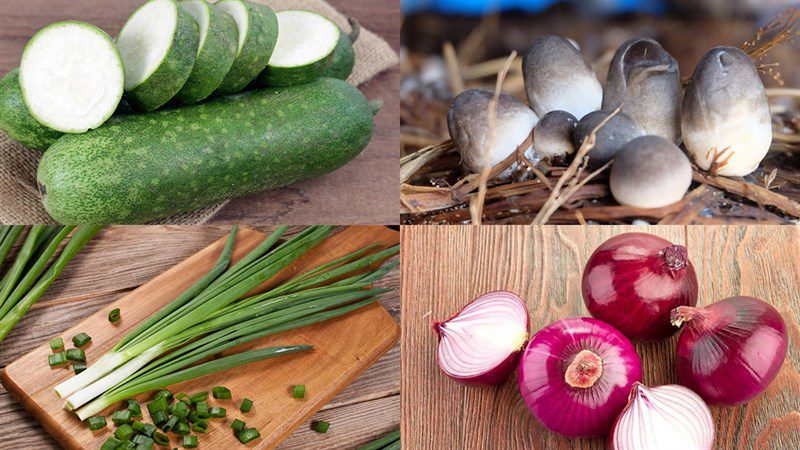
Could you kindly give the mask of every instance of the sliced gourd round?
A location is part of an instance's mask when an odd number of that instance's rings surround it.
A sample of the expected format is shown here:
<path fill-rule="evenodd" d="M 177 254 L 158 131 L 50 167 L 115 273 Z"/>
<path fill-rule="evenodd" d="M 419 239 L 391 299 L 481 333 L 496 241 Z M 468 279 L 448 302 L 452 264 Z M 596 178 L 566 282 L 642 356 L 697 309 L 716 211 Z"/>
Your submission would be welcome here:
<path fill-rule="evenodd" d="M 303 10 L 287 10 L 277 12 L 279 32 L 277 43 L 266 70 L 262 73 L 259 79 L 264 84 L 274 86 L 290 86 L 308 83 L 321 76 L 331 63 L 334 52 L 340 39 L 341 31 L 334 23 L 327 18 L 314 12 Z"/>
<path fill-rule="evenodd" d="M 164 105 L 178 93 L 190 76 L 195 62 L 199 41 L 199 27 L 193 17 L 178 5 L 175 0 L 150 0 L 135 11 L 125 23 L 116 40 L 117 46 L 125 66 L 125 91 L 127 100 L 134 108 L 145 111 L 154 110 Z"/>
<path fill-rule="evenodd" d="M 193 69 L 188 79 L 176 96 L 177 100 L 189 104 L 198 102 L 210 96 L 220 85 L 233 64 L 238 50 L 238 30 L 233 18 L 222 10 L 204 0 L 181 0 L 179 6 L 189 13 L 195 20 L 199 27 L 199 45 Z"/>
<path fill-rule="evenodd" d="M 275 13 L 268 6 L 241 0 L 223 0 L 214 4 L 231 16 L 234 20 L 238 28 L 238 48 L 235 60 L 230 70 L 219 87 L 215 90 L 215 95 L 225 95 L 239 92 L 252 82 L 265 68 L 273 52 L 278 36 L 278 23 Z"/>
<path fill-rule="evenodd" d="M 42 29 L 33 36 L 24 49 L 20 66 L 19 83 L 25 105 L 35 120 L 50 129 L 66 133 L 82 133 L 100 126 L 112 115 L 122 97 L 124 72 L 122 61 L 112 40 L 105 32 L 90 24 L 73 21 L 66 21 L 52 24 Z"/>

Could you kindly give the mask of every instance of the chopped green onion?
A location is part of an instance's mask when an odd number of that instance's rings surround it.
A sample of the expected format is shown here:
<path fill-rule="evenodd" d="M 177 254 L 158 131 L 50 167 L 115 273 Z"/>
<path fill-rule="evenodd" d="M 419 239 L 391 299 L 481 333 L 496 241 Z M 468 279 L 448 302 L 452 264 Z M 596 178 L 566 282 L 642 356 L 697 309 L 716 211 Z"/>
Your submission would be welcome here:
<path fill-rule="evenodd" d="M 58 352 L 64 349 L 64 343 L 62 337 L 57 337 L 59 338 L 54 338 L 50 340 L 50 346 L 51 350 Z"/>
<path fill-rule="evenodd" d="M 121 317 L 119 308 L 115 308 L 109 312 L 108 317 L 109 322 L 114 323 L 119 321 Z"/>
<path fill-rule="evenodd" d="M 209 393 L 206 391 L 202 391 L 191 395 L 190 400 L 194 403 L 205 401 L 208 399 Z"/>
<path fill-rule="evenodd" d="M 169 390 L 165 389 L 162 389 L 157 392 L 156 397 L 160 397 L 164 398 L 167 403 L 171 402 L 173 398 L 173 394 Z"/>
<path fill-rule="evenodd" d="M 213 407 L 209 409 L 209 411 L 210 417 L 215 418 L 224 418 L 226 415 L 226 409 L 222 407 Z"/>
<path fill-rule="evenodd" d="M 399 428 L 375 440 L 361 446 L 357 450 L 381 450 L 389 448 L 388 446 L 397 443 L 399 446 L 400 438 L 400 430 Z"/>
<path fill-rule="evenodd" d="M 244 444 L 248 443 L 260 437 L 260 433 L 254 428 L 246 428 L 237 433 L 237 437 L 240 442 Z"/>
<path fill-rule="evenodd" d="M 86 370 L 86 364 L 83 362 L 74 362 L 72 365 L 74 373 L 78 374 Z"/>
<path fill-rule="evenodd" d="M 176 399 L 188 405 L 190 405 L 195 402 L 193 402 L 188 394 L 182 392 L 175 395 L 175 399 Z"/>
<path fill-rule="evenodd" d="M 155 432 L 153 436 L 152 436 L 155 443 L 156 444 L 160 446 L 167 446 L 171 443 L 169 437 L 164 434 L 159 432 Z"/>
<path fill-rule="evenodd" d="M 203 420 L 198 415 L 196 410 L 190 410 L 187 416 L 187 420 L 192 423 L 194 423 L 200 420 Z"/>
<path fill-rule="evenodd" d="M 132 422 L 133 429 L 147 436 L 152 437 L 157 430 L 156 426 L 152 424 L 139 421 Z"/>
<path fill-rule="evenodd" d="M 197 433 L 206 433 L 208 428 L 208 422 L 205 420 L 196 420 L 198 421 L 192 423 L 192 431 L 193 431 Z"/>
<path fill-rule="evenodd" d="M 216 399 L 230 399 L 231 397 L 231 392 L 228 388 L 221 386 L 217 386 L 212 389 L 213 397 Z"/>
<path fill-rule="evenodd" d="M 135 446 L 134 450 L 151 450 L 153 449 L 153 445 L 152 444 L 148 445 L 144 444 L 139 444 Z"/>
<path fill-rule="evenodd" d="M 154 424 L 159 427 L 163 426 L 167 422 L 169 418 L 166 411 L 160 410 L 153 413 L 151 413 L 151 418 Z"/>
<path fill-rule="evenodd" d="M 136 435 L 132 440 L 135 444 L 142 445 L 151 446 L 154 444 L 154 440 L 151 438 L 147 436 L 143 435 L 139 434 L 141 435 Z"/>
<path fill-rule="evenodd" d="M 102 445 L 100 449 L 101 450 L 114 450 L 118 448 L 118 447 L 122 445 L 122 441 L 119 440 L 112 436 L 107 439 Z"/>
<path fill-rule="evenodd" d="M 135 433 L 135 432 L 132 426 L 128 424 L 124 424 L 119 426 L 114 433 L 115 437 L 123 441 L 130 440 Z"/>
<path fill-rule="evenodd" d="M 118 447 L 117 450 L 135 450 L 138 446 L 134 442 L 130 441 L 126 441 L 122 443 L 122 446 Z"/>
<path fill-rule="evenodd" d="M 111 417 L 113 423 L 118 426 L 125 424 L 130 423 L 132 418 L 132 412 L 128 410 L 120 410 L 114 412 Z"/>
<path fill-rule="evenodd" d="M 240 411 L 245 413 L 250 412 L 253 406 L 253 401 L 247 398 L 244 398 L 240 406 Z"/>
<path fill-rule="evenodd" d="M 155 399 L 147 404 L 148 411 L 152 416 L 156 411 L 161 411 L 168 412 L 169 406 L 165 398 L 159 395 L 155 397 Z"/>
<path fill-rule="evenodd" d="M 94 416 L 87 419 L 87 421 L 90 430 L 95 431 L 107 427 L 107 422 L 104 416 Z"/>
<path fill-rule="evenodd" d="M 246 427 L 246 422 L 243 421 L 239 419 L 235 419 L 231 424 L 231 428 L 237 433 Z"/>
<path fill-rule="evenodd" d="M 319 433 L 326 433 L 328 430 L 330 425 L 328 422 L 324 421 L 314 421 L 311 426 L 312 430 L 313 430 Z"/>
<path fill-rule="evenodd" d="M 175 426 L 173 429 L 173 433 L 180 435 L 188 435 L 190 432 L 190 428 L 187 421 L 179 421 Z"/>
<path fill-rule="evenodd" d="M 175 428 L 177 426 L 179 419 L 177 416 L 171 416 L 166 423 L 162 426 L 162 430 L 165 432 L 169 432 Z"/>
<path fill-rule="evenodd" d="M 82 347 L 87 344 L 91 341 L 91 337 L 87 334 L 82 332 L 72 337 L 72 341 L 76 348 L 77 347 Z"/>
<path fill-rule="evenodd" d="M 303 399 L 305 396 L 305 385 L 295 385 L 293 388 L 293 398 L 298 399 Z"/>
<path fill-rule="evenodd" d="M 189 407 L 184 402 L 180 401 L 172 405 L 172 413 L 182 419 L 187 417 L 189 411 Z"/>
<path fill-rule="evenodd" d="M 188 435 L 183 437 L 182 444 L 184 448 L 196 448 L 198 445 L 198 440 L 196 436 L 192 436 Z"/>
<path fill-rule="evenodd" d="M 67 364 L 67 358 L 65 352 L 61 352 L 52 354 L 48 356 L 48 363 L 51 367 L 58 366 L 62 366 Z"/>
<path fill-rule="evenodd" d="M 136 400 L 132 399 L 128 399 L 127 401 L 126 399 L 126 409 L 132 412 L 132 417 L 137 418 L 143 417 L 140 405 Z"/>
<path fill-rule="evenodd" d="M 195 403 L 195 409 L 197 417 L 203 419 L 201 418 L 206 418 L 210 417 L 209 412 L 209 408 L 207 402 L 203 401 Z"/>
<path fill-rule="evenodd" d="M 66 351 L 66 356 L 69 361 L 86 362 L 86 358 L 84 350 L 77 348 L 73 348 Z"/>

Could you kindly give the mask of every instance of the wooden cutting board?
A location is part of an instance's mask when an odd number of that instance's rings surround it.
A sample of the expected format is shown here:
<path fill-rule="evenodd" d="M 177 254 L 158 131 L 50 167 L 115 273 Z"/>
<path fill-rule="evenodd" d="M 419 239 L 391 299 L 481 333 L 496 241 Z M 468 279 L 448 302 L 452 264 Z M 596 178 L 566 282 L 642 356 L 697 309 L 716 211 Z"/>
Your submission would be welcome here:
<path fill-rule="evenodd" d="M 233 394 L 231 400 L 209 399 L 210 406 L 224 406 L 228 412 L 226 419 L 211 420 L 208 433 L 199 437 L 202 448 L 242 448 L 229 425 L 237 417 L 260 431 L 262 438 L 250 444 L 249 448 L 273 448 L 348 385 L 395 344 L 399 338 L 399 327 L 384 308 L 375 303 L 340 318 L 262 339 L 236 347 L 226 354 L 275 345 L 309 344 L 315 346 L 312 351 L 254 363 L 192 380 L 169 387 L 173 393 L 207 391 L 218 385 L 227 386 Z M 225 243 L 226 237 L 209 246 L 84 320 L 62 334 L 66 347 L 72 348 L 71 337 L 80 332 L 87 332 L 93 341 L 84 347 L 89 363 L 95 361 L 128 332 L 199 279 L 213 266 Z M 98 449 L 115 428 L 108 418 L 109 427 L 94 433 L 74 415 L 62 409 L 63 402 L 52 390 L 54 386 L 72 375 L 72 369 L 59 368 L 51 369 L 47 364 L 47 357 L 51 352 L 47 342 L 8 365 L 0 376 L 0 380 L 10 394 L 26 408 L 65 449 Z M 295 274 L 373 243 L 380 243 L 383 249 L 398 243 L 398 233 L 383 227 L 362 227 L 348 228 L 330 237 L 293 264 L 259 287 L 259 291 L 275 285 Z M 251 229 L 239 229 L 233 260 L 238 260 L 262 241 L 265 235 Z M 306 399 L 293 399 L 290 390 L 295 383 L 306 385 Z M 107 315 L 113 308 L 121 308 L 122 319 L 116 325 L 108 322 Z M 239 406 L 244 396 L 255 401 L 250 413 L 240 413 Z M 145 418 L 150 420 L 144 404 L 152 395 L 142 394 L 136 398 L 142 404 Z M 120 407 L 115 406 L 103 412 L 107 415 Z M 179 447 L 177 438 L 171 435 L 174 447 Z"/>

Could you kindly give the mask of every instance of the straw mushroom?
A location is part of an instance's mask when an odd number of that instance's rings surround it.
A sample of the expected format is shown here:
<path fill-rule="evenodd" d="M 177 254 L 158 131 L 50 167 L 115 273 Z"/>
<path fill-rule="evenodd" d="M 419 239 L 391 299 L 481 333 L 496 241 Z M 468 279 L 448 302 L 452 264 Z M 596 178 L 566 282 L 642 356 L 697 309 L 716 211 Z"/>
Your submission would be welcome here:
<path fill-rule="evenodd" d="M 494 93 L 484 89 L 470 89 L 458 94 L 448 111 L 447 118 L 450 135 L 459 150 L 464 166 L 472 172 L 480 172 L 485 167 L 487 155 L 490 168 L 497 165 L 513 153 L 520 144 L 527 138 L 538 121 L 538 117 L 524 104 L 509 94 L 500 94 L 497 104 L 490 149 L 488 131 L 488 108 Z M 532 145 L 524 151 L 529 158 L 533 156 Z"/>
<path fill-rule="evenodd" d="M 650 135 L 657 135 L 678 143 L 680 139 L 681 88 L 678 62 L 654 40 L 646 38 L 634 38 L 623 43 L 617 50 L 610 65 L 603 95 L 602 109 L 613 110 L 622 105 L 622 111 L 639 124 Z"/>
<path fill-rule="evenodd" d="M 537 124 L 534 130 L 533 141 L 533 147 L 536 153 L 541 157 L 554 157 L 566 155 L 574 153 L 575 149 L 573 141 L 573 134 L 578 120 L 571 114 L 564 111 L 556 110 L 549 112 L 542 117 Z"/>
<path fill-rule="evenodd" d="M 620 112 L 610 118 L 606 124 L 597 131 L 595 145 L 588 153 L 589 159 L 588 165 L 590 169 L 595 170 L 614 158 L 616 153 L 631 140 L 646 134 L 643 128 L 624 113 Z M 612 113 L 612 111 L 601 110 L 590 113 L 577 123 L 574 134 L 575 148 L 580 148 L 583 142 L 596 127 Z"/>
<path fill-rule="evenodd" d="M 680 148 L 672 141 L 658 136 L 643 136 L 630 141 L 615 156 L 610 175 L 610 187 L 612 195 L 622 205 L 644 208 L 656 208 L 666 206 L 681 200 L 689 188 L 692 181 L 692 170 L 690 161 Z"/>
<path fill-rule="evenodd" d="M 713 173 L 726 176 L 744 176 L 754 171 L 767 153 L 772 141 L 771 116 L 765 89 L 752 60 L 747 54 L 735 47 L 716 47 L 705 54 L 697 65 L 685 93 L 682 106 L 682 132 L 685 146 L 698 166 Z"/>
<path fill-rule="evenodd" d="M 522 63 L 524 82 L 528 100 L 534 112 L 540 117 L 553 110 L 564 110 L 579 119 L 591 112 L 600 109 L 602 101 L 602 88 L 592 68 L 577 48 L 567 39 L 557 36 L 548 35 L 535 39 L 525 52 Z"/>

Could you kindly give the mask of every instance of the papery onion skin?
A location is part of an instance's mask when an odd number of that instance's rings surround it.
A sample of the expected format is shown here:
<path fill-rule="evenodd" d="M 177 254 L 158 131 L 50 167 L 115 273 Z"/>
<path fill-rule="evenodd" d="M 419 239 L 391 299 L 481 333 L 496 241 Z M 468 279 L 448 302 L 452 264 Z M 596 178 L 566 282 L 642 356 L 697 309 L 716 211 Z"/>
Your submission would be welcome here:
<path fill-rule="evenodd" d="M 697 304 L 698 286 L 695 270 L 688 258 L 687 249 L 656 236 L 645 233 L 623 233 L 608 239 L 593 252 L 584 269 L 582 279 L 582 290 L 584 301 L 591 315 L 614 326 L 629 338 L 640 340 L 653 340 L 667 338 L 677 331 L 670 323 L 670 310 L 682 305 L 693 306 Z"/>
<path fill-rule="evenodd" d="M 628 395 L 634 383 L 641 380 L 642 374 L 641 361 L 632 343 L 621 333 L 608 324 L 594 318 L 571 318 L 558 321 L 540 330 L 531 340 L 522 355 L 518 371 L 518 386 L 526 405 L 533 415 L 549 430 L 571 437 L 588 437 L 608 434 L 616 418 L 627 402 Z M 583 350 L 597 355 L 602 362 L 602 371 L 590 387 L 574 387 L 567 382 L 568 371 L 575 359 Z"/>
<path fill-rule="evenodd" d="M 615 423 L 610 436 L 610 442 L 612 450 L 670 450 L 675 449 L 698 450 L 708 450 L 712 448 L 715 434 L 713 417 L 708 407 L 698 395 L 686 387 L 675 385 L 667 385 L 649 388 L 637 382 L 632 388 L 628 403 L 620 414 Z"/>
<path fill-rule="evenodd" d="M 439 340 L 439 347 L 437 351 L 437 361 L 442 372 L 449 377 L 466 384 L 483 385 L 498 385 L 507 380 L 516 367 L 520 353 L 528 337 L 528 313 L 524 302 L 514 293 L 507 291 L 492 291 L 477 298 L 448 320 L 441 322 L 433 321 L 432 326 Z M 458 373 L 450 367 L 456 363 L 469 361 L 464 354 L 459 354 L 463 349 L 456 348 L 448 342 L 449 336 L 457 337 L 449 328 L 454 322 L 459 323 L 468 315 L 479 311 L 489 302 L 495 302 L 499 300 L 508 302 L 509 314 L 502 318 L 509 320 L 508 325 L 519 327 L 519 331 L 524 333 L 515 349 L 507 352 L 503 359 L 487 366 L 475 367 L 476 371 L 469 373 Z"/>
<path fill-rule="evenodd" d="M 720 405 L 736 405 L 749 401 L 764 391 L 777 375 L 786 356 L 788 341 L 786 325 L 780 314 L 772 305 L 753 297 L 739 296 L 725 299 L 703 308 L 680 307 L 673 312 L 673 324 L 684 326 L 678 341 L 676 356 L 676 371 L 680 384 L 693 390 L 709 403 Z"/>

